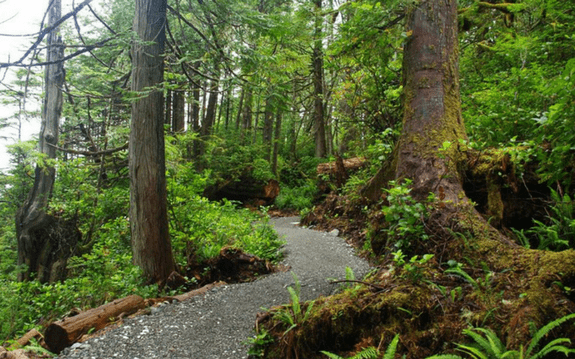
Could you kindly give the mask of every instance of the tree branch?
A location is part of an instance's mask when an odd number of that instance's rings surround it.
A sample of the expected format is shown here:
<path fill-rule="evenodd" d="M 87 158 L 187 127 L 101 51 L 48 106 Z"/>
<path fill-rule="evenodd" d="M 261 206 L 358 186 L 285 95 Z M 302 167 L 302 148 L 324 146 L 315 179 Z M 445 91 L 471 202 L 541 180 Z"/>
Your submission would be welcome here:
<path fill-rule="evenodd" d="M 93 156 L 106 155 L 121 151 L 129 148 L 129 143 L 126 143 L 126 144 L 120 147 L 115 148 L 101 151 L 93 152 L 87 151 L 83 151 L 67 149 L 52 144 L 48 144 L 52 147 L 55 148 L 60 151 L 68 153 L 81 155 L 88 156 Z"/>
<path fill-rule="evenodd" d="M 27 67 L 30 65 L 23 65 L 24 61 L 33 50 L 35 50 L 42 41 L 46 35 L 47 35 L 65 21 L 71 17 L 74 16 L 93 0 L 85 0 L 79 4 L 77 8 L 62 17 L 56 22 L 50 26 L 45 28 L 38 34 L 38 38 L 30 47 L 20 59 L 13 63 L 0 63 L 0 69 L 6 67 L 14 66 L 19 67 Z M 41 65 L 48 65 L 56 62 L 50 63 L 44 63 Z M 63 60 L 65 61 L 69 57 L 68 57 Z"/>

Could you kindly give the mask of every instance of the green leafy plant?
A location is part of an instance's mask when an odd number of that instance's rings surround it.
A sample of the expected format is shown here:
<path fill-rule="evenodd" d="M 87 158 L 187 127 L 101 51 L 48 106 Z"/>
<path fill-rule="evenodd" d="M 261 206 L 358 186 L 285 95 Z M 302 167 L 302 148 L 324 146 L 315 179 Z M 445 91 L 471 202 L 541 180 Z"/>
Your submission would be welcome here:
<path fill-rule="evenodd" d="M 313 205 L 313 199 L 317 192 L 317 188 L 314 182 L 309 180 L 302 185 L 294 187 L 282 187 L 279 195 L 275 200 L 275 205 L 281 209 L 294 209 L 300 211 L 311 208 Z"/>
<path fill-rule="evenodd" d="M 387 234 L 388 242 L 393 242 L 396 248 L 409 248 L 411 241 L 427 240 L 428 236 L 425 231 L 424 222 L 427 213 L 427 209 L 425 205 L 414 200 L 410 195 L 411 190 L 409 187 L 411 180 L 405 180 L 401 185 L 394 181 L 390 181 L 391 188 L 385 189 L 388 205 L 382 208 L 388 227 L 384 230 Z"/>
<path fill-rule="evenodd" d="M 392 253 L 393 257 L 393 261 L 398 268 L 402 268 L 405 272 L 404 276 L 408 279 L 415 283 L 419 281 L 423 278 L 423 266 L 430 260 L 435 256 L 432 254 L 426 254 L 419 258 L 419 256 L 413 256 L 406 262 L 406 256 L 400 249 Z"/>
<path fill-rule="evenodd" d="M 450 268 L 445 270 L 445 273 L 450 274 L 454 274 L 464 279 L 469 283 L 476 289 L 480 289 L 480 287 L 479 283 L 468 274 L 462 267 L 463 265 L 453 260 L 451 260 L 447 262 L 450 266 Z"/>
<path fill-rule="evenodd" d="M 538 350 L 541 344 L 541 340 L 553 329 L 570 320 L 575 318 L 575 314 L 571 314 L 566 316 L 559 318 L 547 324 L 535 332 L 529 345 L 520 345 L 519 349 L 509 350 L 506 347 L 493 331 L 489 329 L 481 328 L 466 329 L 462 332 L 473 340 L 473 344 L 458 344 L 458 350 L 468 354 L 471 358 L 478 359 L 540 359 L 551 353 L 563 353 L 566 357 L 570 354 L 575 353 L 575 349 L 571 349 L 563 344 L 570 344 L 571 340 L 567 338 L 558 338 L 551 341 Z M 462 359 L 461 356 L 450 354 L 442 354 L 429 357 L 426 359 Z"/>
<path fill-rule="evenodd" d="M 284 335 L 303 323 L 308 320 L 314 305 L 314 301 L 308 302 L 307 309 L 302 312 L 302 306 L 300 302 L 301 285 L 296 274 L 292 271 L 292 276 L 294 280 L 294 287 L 290 286 L 287 289 L 290 296 L 290 304 L 285 306 L 274 314 L 274 318 L 278 319 L 288 327 L 284 332 Z"/>
<path fill-rule="evenodd" d="M 248 346 L 248 355 L 252 358 L 262 358 L 265 352 L 265 348 L 270 344 L 274 342 L 274 338 L 270 335 L 268 331 L 264 329 L 260 329 L 258 333 L 251 337 L 246 340 L 244 344 Z"/>
<path fill-rule="evenodd" d="M 538 220 L 533 220 L 535 225 L 531 228 L 527 230 L 520 230 L 512 229 L 520 243 L 527 248 L 531 247 L 529 235 L 537 238 L 538 244 L 537 249 L 544 250 L 561 250 L 575 246 L 575 205 L 571 197 L 567 194 L 560 195 L 556 190 L 550 189 L 551 198 L 554 203 L 550 208 L 554 215 L 548 216 L 548 225 Z"/>

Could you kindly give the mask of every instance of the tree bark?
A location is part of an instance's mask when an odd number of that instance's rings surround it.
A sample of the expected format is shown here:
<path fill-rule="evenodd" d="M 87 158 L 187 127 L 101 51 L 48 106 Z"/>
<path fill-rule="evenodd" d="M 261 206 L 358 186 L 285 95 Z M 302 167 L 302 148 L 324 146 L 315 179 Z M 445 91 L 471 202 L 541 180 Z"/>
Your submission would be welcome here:
<path fill-rule="evenodd" d="M 408 14 L 406 32 L 409 36 L 404 52 L 404 89 L 405 99 L 403 127 L 397 150 L 396 179 L 409 178 L 413 180 L 412 196 L 418 200 L 425 200 L 430 193 L 435 193 L 439 199 L 457 203 L 465 198 L 457 165 L 464 161 L 464 153 L 459 150 L 459 140 L 467 139 L 461 113 L 458 70 L 457 5 L 456 1 L 423 0 L 417 7 Z"/>
<path fill-rule="evenodd" d="M 45 93 L 42 110 L 42 121 L 39 139 L 39 152 L 46 156 L 44 163 L 36 166 L 34 185 L 27 198 L 16 214 L 16 228 L 18 243 L 18 265 L 26 265 L 26 271 L 18 273 L 18 281 L 33 279 L 35 273 L 37 279 L 41 282 L 52 282 L 65 279 L 67 260 L 75 248 L 78 238 L 76 234 L 62 229 L 66 227 L 61 221 L 46 213 L 55 180 L 55 169 L 51 161 L 56 158 L 56 148 L 59 132 L 59 121 L 61 116 L 63 99 L 62 90 L 64 79 L 63 57 L 64 51 L 59 27 L 55 27 L 48 36 L 47 62 L 53 63 L 45 68 Z M 54 0 L 49 9 L 49 26 L 53 26 L 61 17 L 61 0 Z"/>
<path fill-rule="evenodd" d="M 129 155 L 130 185 L 130 217 L 134 263 L 142 268 L 144 276 L 151 282 L 164 283 L 175 267 L 170 242 L 167 209 L 163 120 L 164 99 L 161 89 L 151 89 L 163 82 L 164 63 L 163 59 L 167 0 L 136 0 L 136 6 L 134 22 L 134 29 L 138 37 L 132 48 L 133 69 L 132 76 L 132 91 L 152 90 L 133 103 Z"/>

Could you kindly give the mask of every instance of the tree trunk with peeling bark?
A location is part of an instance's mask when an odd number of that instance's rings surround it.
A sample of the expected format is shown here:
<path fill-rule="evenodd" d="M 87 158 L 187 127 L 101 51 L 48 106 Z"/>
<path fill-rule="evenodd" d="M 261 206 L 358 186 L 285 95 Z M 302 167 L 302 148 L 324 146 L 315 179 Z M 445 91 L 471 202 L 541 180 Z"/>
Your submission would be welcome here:
<path fill-rule="evenodd" d="M 167 196 L 165 170 L 165 151 L 163 121 L 164 96 L 161 89 L 155 88 L 163 82 L 164 63 L 163 61 L 167 0 L 136 0 L 136 6 L 134 22 L 134 30 L 138 37 L 132 48 L 133 71 L 132 76 L 132 91 L 150 91 L 132 104 L 132 118 L 130 136 L 129 165 L 130 175 L 130 218 L 134 263 L 142 268 L 145 277 L 151 282 L 164 283 L 175 268 L 169 233 L 167 210 Z"/>
<path fill-rule="evenodd" d="M 18 265 L 26 265 L 26 271 L 18 273 L 18 280 L 29 280 L 35 278 L 42 282 L 52 282 L 65 279 L 66 273 L 66 264 L 76 245 L 80 235 L 71 222 L 67 223 L 47 213 L 47 210 L 55 179 L 55 169 L 50 161 L 56 158 L 56 146 L 58 141 L 59 125 L 62 109 L 62 88 L 65 75 L 63 65 L 64 48 L 61 37 L 59 27 L 55 27 L 48 36 L 47 62 L 52 63 L 45 68 L 45 95 L 43 100 L 41 128 L 39 138 L 39 152 L 45 155 L 44 163 L 36 166 L 34 185 L 28 197 L 18 211 L 16 217 L 16 228 L 18 243 Z M 54 0 L 49 9 L 49 27 L 61 19 L 61 0 Z"/>

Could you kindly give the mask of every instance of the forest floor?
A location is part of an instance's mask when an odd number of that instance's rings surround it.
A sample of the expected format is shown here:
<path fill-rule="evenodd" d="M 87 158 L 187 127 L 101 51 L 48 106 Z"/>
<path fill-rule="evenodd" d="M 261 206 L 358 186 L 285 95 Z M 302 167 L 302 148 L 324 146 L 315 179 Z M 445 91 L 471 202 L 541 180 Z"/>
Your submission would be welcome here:
<path fill-rule="evenodd" d="M 160 358 L 239 359 L 248 357 L 248 346 L 244 343 L 254 335 L 254 323 L 262 308 L 269 308 L 289 302 L 288 286 L 294 286 L 296 277 L 301 286 L 300 300 L 304 301 L 331 294 L 338 289 L 338 285 L 330 283 L 329 279 L 345 279 L 347 267 L 351 268 L 359 279 L 370 269 L 367 262 L 357 257 L 352 247 L 334 234 L 298 227 L 298 217 L 282 217 L 271 221 L 279 235 L 287 241 L 284 249 L 285 259 L 281 264 L 290 268 L 288 272 L 275 272 L 252 282 L 220 286 L 212 289 L 205 294 L 183 302 L 168 304 L 155 308 L 150 315 L 145 315 L 125 320 L 121 326 L 64 350 L 58 358 Z"/>
<path fill-rule="evenodd" d="M 575 339 L 575 327 L 572 319 L 575 312 L 575 251 L 570 249 L 562 252 L 529 249 L 492 239 L 488 233 L 493 233 L 485 221 L 485 232 L 477 235 L 462 230 L 460 224 L 476 213 L 458 213 L 451 228 L 434 228 L 432 219 L 426 223 L 426 230 L 430 235 L 407 253 L 394 252 L 388 247 L 375 248 L 368 238 L 373 242 L 379 235 L 378 226 L 384 223 L 381 210 L 363 211 L 364 207 L 342 196 L 331 194 L 302 220 L 302 224 L 326 231 L 336 228 L 355 246 L 365 248 L 362 252 L 378 269 L 371 272 L 370 276 L 342 293 L 315 301 L 310 315 L 306 317 L 305 322 L 288 332 L 280 320 L 282 309 L 274 309 L 260 325 L 275 340 L 264 346 L 265 358 L 296 358 L 317 359 L 327 357 L 319 351 L 335 352 L 342 357 L 359 357 L 360 352 L 370 347 L 375 348 L 380 356 L 395 336 L 400 335 L 397 353 L 409 359 L 418 359 L 441 353 L 459 353 L 457 344 L 471 342 L 464 334 L 472 327 L 490 331 L 502 341 L 501 351 L 515 350 L 541 339 L 539 347 L 534 347 L 534 354 L 552 340 Z M 540 337 L 534 332 L 549 323 L 555 323 L 556 327 Z M 569 316 L 570 320 L 559 326 L 559 318 Z M 307 303 L 300 308 L 302 312 L 308 309 Z"/>

